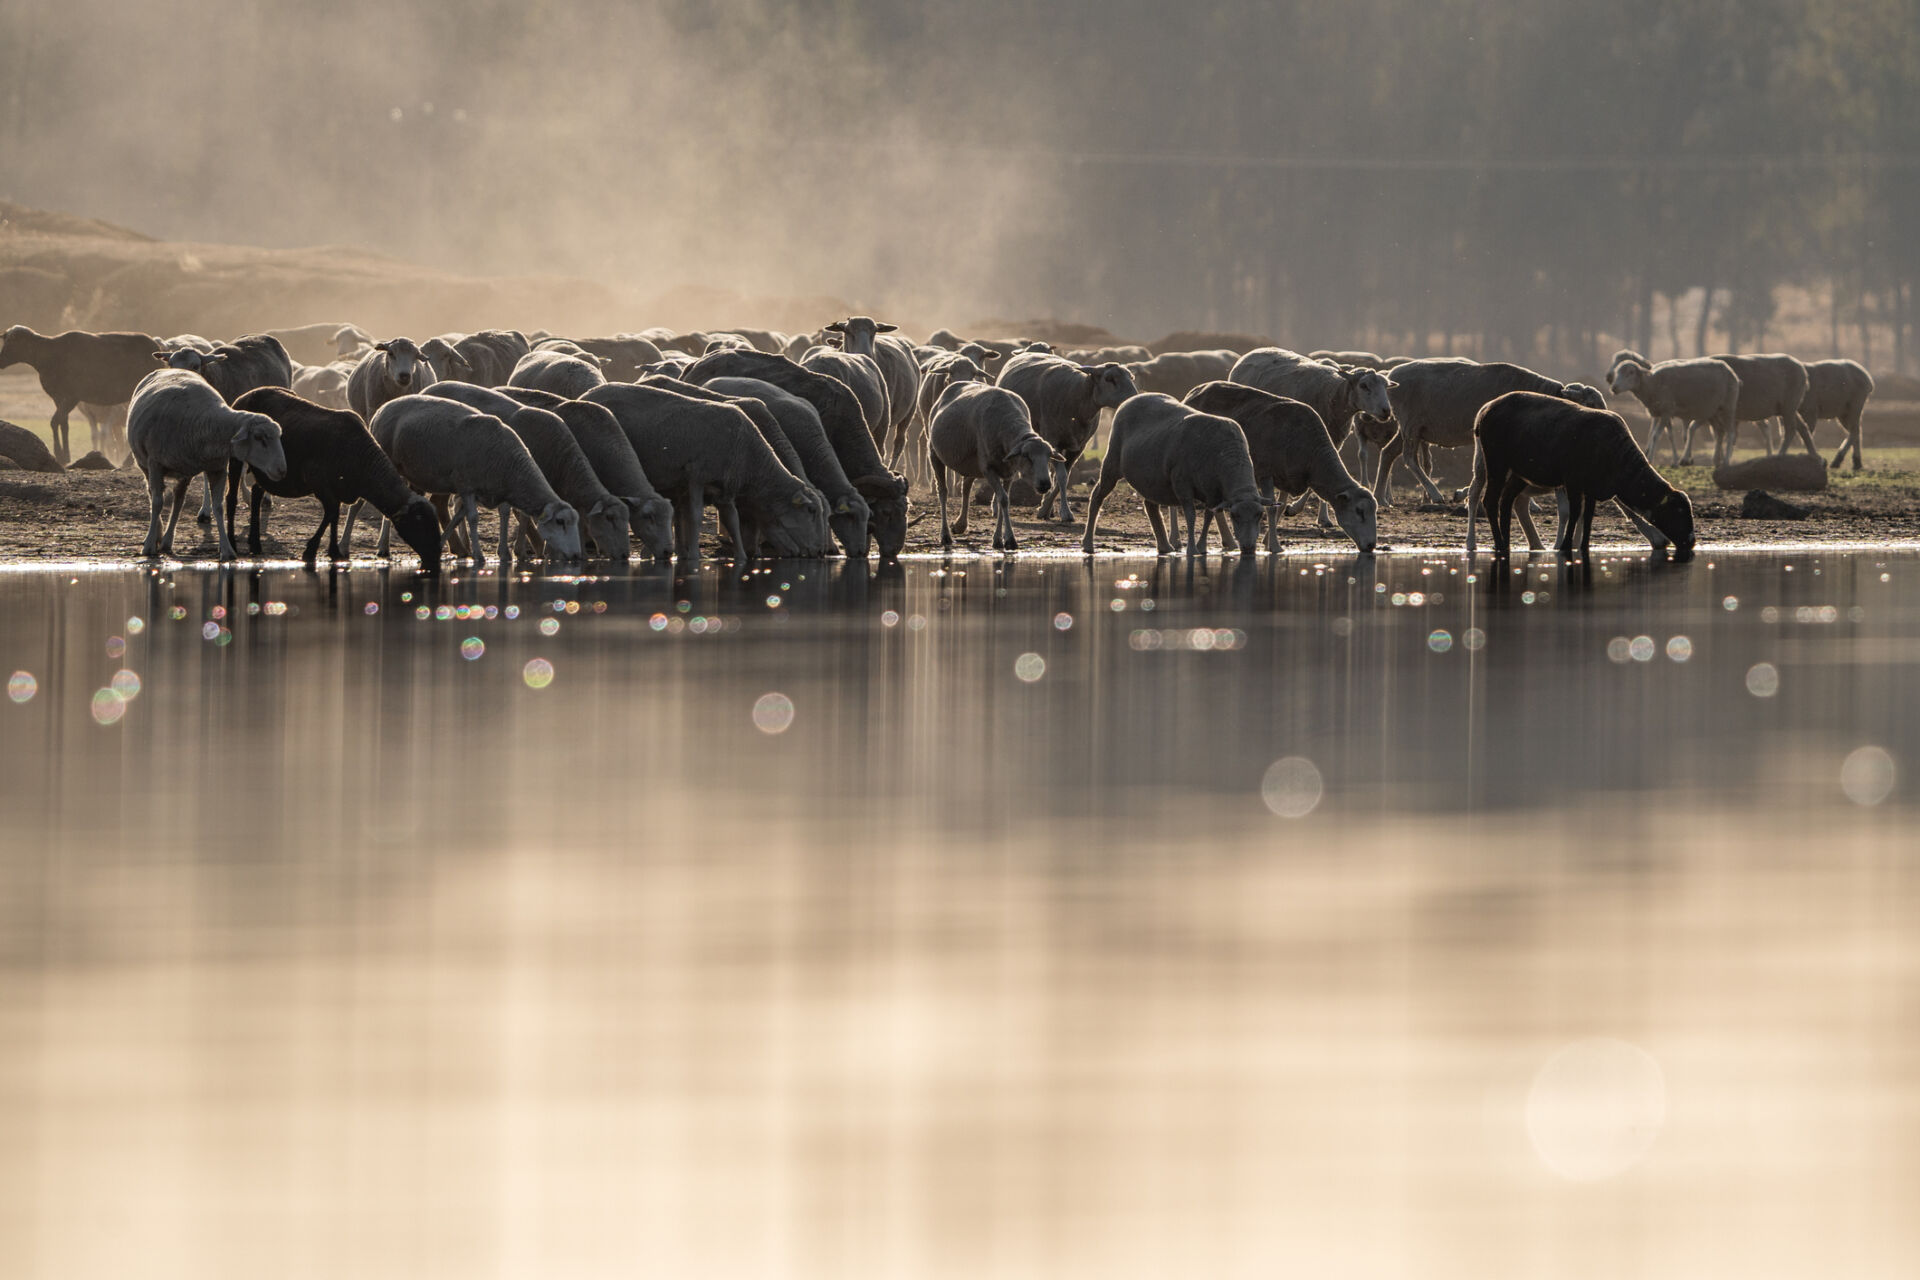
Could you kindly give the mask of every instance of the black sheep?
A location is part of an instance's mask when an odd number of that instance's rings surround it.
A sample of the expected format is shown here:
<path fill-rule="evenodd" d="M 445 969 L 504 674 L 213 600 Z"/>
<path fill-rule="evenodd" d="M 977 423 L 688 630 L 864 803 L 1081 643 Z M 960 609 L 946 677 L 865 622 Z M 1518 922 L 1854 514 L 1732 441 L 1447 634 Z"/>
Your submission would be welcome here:
<path fill-rule="evenodd" d="M 310 567 L 315 563 L 321 534 L 329 533 L 329 559 L 339 560 L 337 532 L 341 505 L 367 500 L 386 517 L 430 572 L 438 569 L 442 541 L 438 518 L 429 500 L 411 491 L 355 412 L 327 409 L 279 388 L 260 388 L 244 394 L 234 408 L 266 415 L 279 424 L 287 465 L 283 479 L 268 480 L 255 470 L 248 544 L 251 553 L 260 552 L 262 493 L 286 498 L 312 496 L 322 504 L 323 519 L 306 545 L 303 558 Z"/>
<path fill-rule="evenodd" d="M 1509 555 L 1511 522 L 1516 501 L 1529 486 L 1566 489 L 1570 518 L 1579 532 L 1579 555 L 1588 559 L 1592 517 L 1597 503 L 1614 498 L 1643 515 L 1675 544 L 1675 559 L 1691 559 L 1694 543 L 1693 514 L 1687 495 L 1670 485 L 1648 461 L 1624 421 L 1615 413 L 1591 409 L 1552 395 L 1521 391 L 1504 394 L 1485 405 L 1475 418 L 1475 470 L 1469 505 L 1470 516 L 1484 511 L 1492 530 L 1495 557 Z"/>

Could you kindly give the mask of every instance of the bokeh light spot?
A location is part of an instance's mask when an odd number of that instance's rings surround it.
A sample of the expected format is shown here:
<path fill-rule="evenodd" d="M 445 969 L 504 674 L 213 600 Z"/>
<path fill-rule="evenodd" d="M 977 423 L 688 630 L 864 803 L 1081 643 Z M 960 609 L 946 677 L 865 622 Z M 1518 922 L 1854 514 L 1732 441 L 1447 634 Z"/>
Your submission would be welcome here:
<path fill-rule="evenodd" d="M 1535 1075 L 1525 1106 L 1525 1126 L 1537 1156 L 1550 1171 L 1571 1181 L 1591 1182 L 1616 1176 L 1635 1166 L 1652 1146 L 1665 1122 L 1667 1109 L 1665 1077 L 1655 1058 L 1637 1046 L 1615 1039 L 1595 1038 L 1568 1044 L 1553 1055 Z"/>
<path fill-rule="evenodd" d="M 752 710 L 753 723 L 762 732 L 769 735 L 777 735 L 786 731 L 794 721 L 795 709 L 790 697 L 778 692 L 770 692 L 757 699 Z"/>
<path fill-rule="evenodd" d="M 1298 756 L 1279 759 L 1267 768 L 1261 784 L 1262 798 L 1268 809 L 1278 816 L 1291 819 L 1304 817 L 1315 809 L 1323 796 L 1324 786 L 1322 775 L 1312 761 Z"/>
<path fill-rule="evenodd" d="M 1859 747 L 1847 756 L 1842 766 L 1840 778 L 1843 791 L 1852 802 L 1863 807 L 1877 806 L 1889 797 L 1897 780 L 1897 770 L 1891 755 L 1879 746 Z"/>

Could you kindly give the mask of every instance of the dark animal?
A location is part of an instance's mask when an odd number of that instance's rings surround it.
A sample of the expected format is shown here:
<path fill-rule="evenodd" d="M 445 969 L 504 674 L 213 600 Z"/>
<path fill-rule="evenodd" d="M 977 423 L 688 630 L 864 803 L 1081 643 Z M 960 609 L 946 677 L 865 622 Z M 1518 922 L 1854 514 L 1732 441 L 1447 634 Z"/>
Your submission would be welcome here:
<path fill-rule="evenodd" d="M 55 404 L 49 423 L 55 459 L 64 466 L 70 461 L 69 416 L 82 402 L 109 407 L 129 401 L 143 378 L 153 370 L 152 353 L 161 346 L 160 340 L 141 333 L 117 332 L 100 334 L 72 331 L 52 336 L 42 335 L 23 325 L 14 325 L 0 335 L 0 368 L 23 363 L 35 369 L 43 390 Z"/>

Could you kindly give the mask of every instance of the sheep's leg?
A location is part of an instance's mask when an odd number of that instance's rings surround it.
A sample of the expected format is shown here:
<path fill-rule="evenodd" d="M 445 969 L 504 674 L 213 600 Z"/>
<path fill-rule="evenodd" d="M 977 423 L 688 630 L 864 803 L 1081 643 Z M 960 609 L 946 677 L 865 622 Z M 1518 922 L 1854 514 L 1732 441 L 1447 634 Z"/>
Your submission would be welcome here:
<path fill-rule="evenodd" d="M 321 520 L 306 543 L 303 552 L 303 562 L 311 570 L 317 562 L 319 544 L 323 533 L 327 532 L 331 523 L 338 520 L 338 504 L 323 500 L 323 512 Z M 330 544 L 330 560 L 337 559 L 337 531 L 334 540 Z M 260 492 L 256 486 L 256 495 Z"/>
<path fill-rule="evenodd" d="M 1118 474 L 1109 479 L 1105 465 L 1089 498 L 1086 511 L 1083 541 L 1083 554 L 1093 555 L 1099 511 L 1118 481 Z M 1146 504 L 1156 530 L 1156 537 L 1159 538 L 1159 520 L 1152 504 Z"/>
<path fill-rule="evenodd" d="M 1386 506 L 1391 504 L 1391 467 L 1405 449 L 1406 431 L 1405 427 L 1381 448 L 1380 459 L 1373 486 L 1377 505 Z"/>
<path fill-rule="evenodd" d="M 1556 539 L 1555 550 L 1562 553 L 1570 552 L 1572 543 L 1573 530 L 1572 521 L 1572 504 L 1565 486 L 1563 486 L 1555 490 L 1557 514 Z"/>
<path fill-rule="evenodd" d="M 1075 455 L 1060 462 L 1050 464 L 1054 477 L 1053 491 L 1047 496 L 1050 504 L 1057 495 L 1058 521 L 1063 524 L 1073 524 L 1074 518 L 1068 493 L 1068 480 L 1072 465 L 1079 455 Z"/>
<path fill-rule="evenodd" d="M 1528 541 L 1529 550 L 1536 552 L 1544 549 L 1544 545 L 1539 536 L 1531 514 L 1531 500 L 1519 503 L 1518 516 L 1522 529 Z"/>
<path fill-rule="evenodd" d="M 1306 506 L 1310 502 L 1315 500 L 1315 496 L 1310 488 L 1290 500 L 1281 513 L 1290 518 L 1298 515 Z"/>
<path fill-rule="evenodd" d="M 1693 465 L 1693 453 L 1697 423 L 1691 420 L 1687 423 L 1686 440 L 1686 446 L 1683 454 L 1679 460 L 1679 465 Z M 1718 452 L 1719 436 L 1716 432 L 1716 465 L 1718 462 Z M 1670 426 L 1670 432 L 1677 429 Z"/>
<path fill-rule="evenodd" d="M 954 521 L 951 527 L 954 534 L 963 535 L 968 532 L 971 495 L 974 483 L 974 477 L 962 475 L 958 519 Z"/>
<path fill-rule="evenodd" d="M 225 477 L 224 468 L 207 470 L 204 475 L 213 524 L 216 532 L 217 552 L 218 559 L 223 562 L 236 560 L 238 557 L 229 537 L 224 498 Z"/>
<path fill-rule="evenodd" d="M 1417 479 L 1425 489 L 1431 501 L 1437 505 L 1446 506 L 1446 500 L 1429 474 L 1428 466 L 1431 456 L 1430 445 L 1423 440 L 1417 443 L 1415 450 L 1405 456 Z M 1427 462 L 1423 463 L 1422 454 L 1426 455 Z"/>
<path fill-rule="evenodd" d="M 1276 488 L 1271 480 L 1261 486 L 1262 499 L 1267 505 L 1265 516 L 1267 550 L 1272 554 L 1277 554 L 1279 549 L 1279 530 L 1280 508 L 1276 500 Z"/>
<path fill-rule="evenodd" d="M 1790 410 L 1783 418 L 1783 426 L 1781 451 L 1783 455 L 1790 448 L 1792 435 L 1797 434 L 1811 456 L 1820 457 L 1814 437 L 1815 420 L 1803 416 L 1796 410 Z"/>
<path fill-rule="evenodd" d="M 480 530 L 480 509 L 476 493 L 467 493 L 458 496 L 459 511 L 464 512 L 466 520 L 468 549 L 476 569 L 484 568 L 485 562 Z"/>
<path fill-rule="evenodd" d="M 512 512 L 510 503 L 502 503 L 496 511 L 499 526 L 497 559 L 500 569 L 509 569 L 513 562 L 511 546 Z M 475 525 L 476 529 L 475 544 L 478 548 L 477 523 L 477 502 L 476 505 Z"/>
<path fill-rule="evenodd" d="M 752 561 L 755 549 L 743 536 L 737 504 L 729 500 L 718 505 L 719 519 L 733 542 L 735 563 L 743 565 Z"/>
<path fill-rule="evenodd" d="M 226 470 L 225 513 L 227 526 L 230 530 L 235 527 L 236 506 L 242 485 L 243 473 L 243 464 L 237 459 L 229 459 Z"/>
<path fill-rule="evenodd" d="M 165 502 L 165 488 L 164 477 L 157 469 L 146 477 L 150 507 L 150 518 L 148 532 L 143 544 L 141 555 L 145 559 L 155 559 L 159 553 L 161 517 Z"/>
<path fill-rule="evenodd" d="M 991 546 L 996 550 L 1012 551 L 1017 549 L 1017 543 L 1013 536 L 1010 512 L 1010 498 L 1005 481 L 999 475 L 989 472 L 985 479 L 992 496 L 992 509 L 995 527 Z"/>
<path fill-rule="evenodd" d="M 705 507 L 704 484 L 690 480 L 687 513 L 688 558 L 697 566 L 701 558 L 700 542 L 701 524 Z"/>
<path fill-rule="evenodd" d="M 1524 487 L 1524 481 L 1503 471 L 1498 476 L 1498 496 L 1496 509 L 1491 515 L 1493 554 L 1498 559 L 1507 559 L 1511 552 L 1511 527 L 1514 506 Z M 1490 486 L 1495 478 L 1490 473 Z"/>
<path fill-rule="evenodd" d="M 1579 517 L 1580 523 L 1580 560 L 1584 563 L 1590 563 L 1590 551 L 1591 529 L 1596 507 L 1596 498 L 1590 493 L 1583 493 L 1580 497 Z"/>
<path fill-rule="evenodd" d="M 345 528 L 341 535 L 341 543 L 350 558 L 353 532 L 357 515 L 366 504 L 364 499 L 354 500 L 347 510 Z"/>
<path fill-rule="evenodd" d="M 1168 537 L 1164 524 L 1160 507 L 1152 503 L 1145 503 L 1145 509 L 1155 538 L 1157 555 L 1164 556 L 1171 554 L 1174 548 Z"/>
<path fill-rule="evenodd" d="M 1850 450 L 1852 456 L 1852 470 L 1856 472 L 1862 469 L 1861 447 L 1860 442 L 1861 435 L 1860 410 L 1854 409 L 1840 419 L 1840 423 L 1847 436 L 1833 460 L 1832 467 L 1837 469 Z"/>
<path fill-rule="evenodd" d="M 57 402 L 52 416 L 49 421 L 49 429 L 53 440 L 55 460 L 65 467 L 71 460 L 69 442 L 69 416 L 78 401 L 68 401 L 63 403 Z"/>
<path fill-rule="evenodd" d="M 1614 504 L 1618 512 L 1649 540 L 1651 548 L 1656 551 L 1663 550 L 1670 545 L 1670 540 L 1660 531 L 1623 502 L 1616 499 Z"/>
<path fill-rule="evenodd" d="M 171 511 L 162 541 L 161 549 L 164 554 L 172 555 L 175 529 L 185 500 L 185 495 L 193 477 L 188 475 L 182 477 L 176 482 Z"/>
<path fill-rule="evenodd" d="M 933 483 L 940 504 L 941 536 L 941 546 L 949 548 L 953 546 L 954 540 L 948 517 L 948 495 L 945 464 L 937 457 L 933 457 L 930 462 Z"/>

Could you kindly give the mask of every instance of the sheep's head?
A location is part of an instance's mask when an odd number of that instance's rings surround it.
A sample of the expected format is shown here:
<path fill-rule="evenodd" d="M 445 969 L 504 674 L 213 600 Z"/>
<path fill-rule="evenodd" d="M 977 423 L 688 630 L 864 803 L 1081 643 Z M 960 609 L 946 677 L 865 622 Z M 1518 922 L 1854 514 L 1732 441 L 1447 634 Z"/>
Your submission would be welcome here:
<path fill-rule="evenodd" d="M 1042 340 L 1023 340 L 1016 343 L 1016 349 L 1023 353 L 1053 354 L 1054 350 L 1051 344 Z"/>
<path fill-rule="evenodd" d="M 1018 443 L 1006 456 L 1005 464 L 1018 470 L 1024 463 L 1030 473 L 1030 481 L 1038 493 L 1045 494 L 1051 489 L 1051 465 L 1065 463 L 1065 457 L 1037 435 L 1030 435 Z"/>
<path fill-rule="evenodd" d="M 436 511 L 428 499 L 415 494 L 391 520 L 394 530 L 419 557 L 423 566 L 430 568 L 438 565 L 442 547 L 442 533 Z"/>
<path fill-rule="evenodd" d="M 408 389 L 416 385 L 428 385 L 433 381 L 430 366 L 423 368 L 426 363 L 421 349 L 409 339 L 402 337 L 375 344 L 373 349 L 385 354 L 389 379 L 399 388 Z"/>
<path fill-rule="evenodd" d="M 336 330 L 332 336 L 338 356 L 347 356 L 364 344 L 370 343 L 370 336 L 354 325 L 345 325 Z"/>
<path fill-rule="evenodd" d="M 212 364 L 217 357 L 211 357 L 191 347 L 179 347 L 153 352 L 154 359 L 166 367 L 203 373 L 207 365 Z"/>
<path fill-rule="evenodd" d="M 16 324 L 6 329 L 4 334 L 0 334 L 0 368 L 19 362 L 19 357 L 8 355 L 8 346 L 17 339 L 32 336 L 34 332 L 29 326 Z"/>
<path fill-rule="evenodd" d="M 1095 367 L 1086 371 L 1091 381 L 1092 402 L 1096 409 L 1116 409 L 1124 402 L 1138 393 L 1137 386 L 1131 373 L 1121 364 L 1110 362 Z"/>
<path fill-rule="evenodd" d="M 842 496 L 833 502 L 828 517 L 829 528 L 835 540 L 850 558 L 865 560 L 869 550 L 869 523 L 872 517 L 872 511 L 865 499 L 856 492 Z"/>
<path fill-rule="evenodd" d="M 1561 397 L 1575 404 L 1585 407 L 1605 411 L 1607 407 L 1605 399 L 1597 388 L 1581 383 L 1568 383 L 1563 386 L 1560 393 Z"/>
<path fill-rule="evenodd" d="M 449 343 L 439 337 L 430 340 L 420 348 L 420 354 L 428 361 L 439 377 L 449 379 L 464 375 L 469 376 L 473 373 L 472 365 Z"/>
<path fill-rule="evenodd" d="M 263 414 L 237 414 L 243 421 L 230 440 L 230 455 L 272 482 L 286 477 L 287 464 L 278 423 Z"/>
<path fill-rule="evenodd" d="M 904 545 L 908 520 L 907 480 L 895 473 L 887 472 L 882 474 L 863 476 L 853 481 L 855 487 L 870 506 L 870 527 L 883 562 L 896 559 Z"/>
<path fill-rule="evenodd" d="M 663 557 L 671 553 L 673 533 L 673 509 L 670 501 L 664 497 L 656 496 L 651 498 L 628 497 L 625 501 L 630 513 L 630 523 L 633 535 L 638 538 L 644 551 L 656 557 Z"/>
<path fill-rule="evenodd" d="M 1257 496 L 1249 496 L 1229 503 L 1224 507 L 1233 529 L 1238 549 L 1243 556 L 1252 556 L 1256 551 L 1260 526 L 1268 510 L 1268 505 Z"/>
<path fill-rule="evenodd" d="M 536 519 L 536 530 L 545 542 L 550 553 L 566 561 L 579 561 L 583 556 L 579 516 L 574 508 L 561 500 L 547 503 Z"/>
<path fill-rule="evenodd" d="M 813 557 L 826 553 L 828 534 L 824 501 L 809 486 L 799 485 L 792 493 L 788 501 L 779 509 L 778 518 L 763 530 L 763 535 L 781 557 Z"/>
<path fill-rule="evenodd" d="M 1630 393 L 1642 388 L 1647 370 L 1645 366 L 1630 361 L 1617 364 L 1610 371 L 1608 377 L 1609 388 L 1616 393 Z"/>
<path fill-rule="evenodd" d="M 1670 489 L 1652 507 L 1643 513 L 1651 523 L 1671 540 L 1674 545 L 1673 559 L 1682 562 L 1691 560 L 1694 552 L 1695 540 L 1693 512 L 1690 500 L 1685 493 L 1677 489 Z"/>
<path fill-rule="evenodd" d="M 850 354 L 873 355 L 876 334 L 896 331 L 897 326 L 862 316 L 854 316 L 842 321 L 836 321 L 826 326 L 824 332 L 841 334 L 842 349 Z"/>
<path fill-rule="evenodd" d="M 984 375 L 993 365 L 1001 360 L 1001 353 L 993 349 L 978 343 L 966 343 L 958 349 L 958 354 L 964 357 Z"/>
<path fill-rule="evenodd" d="M 1390 392 L 1396 385 L 1377 371 L 1358 367 L 1341 371 L 1349 386 L 1358 413 L 1384 420 L 1392 416 Z"/>
<path fill-rule="evenodd" d="M 626 505 L 617 498 L 610 495 L 599 499 L 587 510 L 584 520 L 586 534 L 603 556 L 612 561 L 623 564 L 629 560 L 631 553 L 629 529 L 630 514 Z"/>
<path fill-rule="evenodd" d="M 1338 525 L 1363 553 L 1373 553 L 1377 543 L 1377 501 L 1372 493 L 1363 488 L 1356 487 L 1338 494 L 1332 500 L 1330 505 Z"/>

